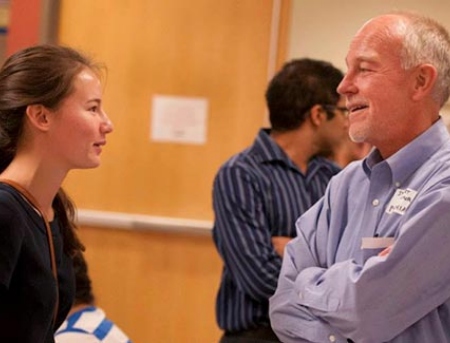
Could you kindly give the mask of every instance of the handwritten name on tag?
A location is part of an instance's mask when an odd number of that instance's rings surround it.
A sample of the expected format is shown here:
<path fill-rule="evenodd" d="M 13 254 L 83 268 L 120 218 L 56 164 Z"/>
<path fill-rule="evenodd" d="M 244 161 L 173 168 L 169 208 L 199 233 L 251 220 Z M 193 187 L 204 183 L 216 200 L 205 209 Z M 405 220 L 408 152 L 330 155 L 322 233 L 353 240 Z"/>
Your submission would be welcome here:
<path fill-rule="evenodd" d="M 397 189 L 389 203 L 386 209 L 386 213 L 390 214 L 395 213 L 403 215 L 417 194 L 417 191 L 407 188 L 409 189 Z"/>

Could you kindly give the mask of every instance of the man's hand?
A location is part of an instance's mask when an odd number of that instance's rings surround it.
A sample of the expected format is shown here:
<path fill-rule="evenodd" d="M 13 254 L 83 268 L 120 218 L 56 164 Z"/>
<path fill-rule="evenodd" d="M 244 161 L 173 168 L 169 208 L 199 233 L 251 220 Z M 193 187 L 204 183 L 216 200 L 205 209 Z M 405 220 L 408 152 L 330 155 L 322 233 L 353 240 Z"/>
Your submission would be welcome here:
<path fill-rule="evenodd" d="M 389 254 L 391 251 L 393 247 L 393 245 L 390 245 L 379 253 L 378 256 L 383 256 L 381 257 L 385 256 L 389 255 Z"/>
<path fill-rule="evenodd" d="M 287 243 L 292 239 L 291 237 L 283 236 L 273 236 L 272 239 L 272 243 L 276 252 L 282 257 L 283 257 L 284 251 L 284 249 Z"/>

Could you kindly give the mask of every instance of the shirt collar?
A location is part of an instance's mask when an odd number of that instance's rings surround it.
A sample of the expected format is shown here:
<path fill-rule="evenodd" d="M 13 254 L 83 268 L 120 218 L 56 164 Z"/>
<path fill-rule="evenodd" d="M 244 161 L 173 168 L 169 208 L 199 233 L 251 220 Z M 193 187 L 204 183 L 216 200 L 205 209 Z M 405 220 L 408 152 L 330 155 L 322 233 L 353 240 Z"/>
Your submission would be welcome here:
<path fill-rule="evenodd" d="M 259 157 L 260 162 L 282 161 L 289 165 L 293 165 L 292 161 L 289 158 L 283 150 L 275 142 L 270 136 L 270 129 L 261 129 L 258 134 L 251 149 L 253 153 Z"/>
<path fill-rule="evenodd" d="M 294 169 L 303 174 L 300 170 L 284 151 L 270 136 L 270 129 L 265 128 L 260 130 L 250 150 L 258 162 L 263 163 L 280 162 L 289 167 Z M 334 163 L 323 157 L 315 156 L 309 161 L 307 174 L 311 174 L 312 175 L 322 168 L 328 169 L 331 173 L 336 174 L 341 168 L 334 164 Z"/>
<path fill-rule="evenodd" d="M 394 184 L 398 187 L 407 179 L 439 149 L 449 138 L 449 134 L 443 120 L 441 118 L 427 130 L 397 152 L 385 160 L 391 170 Z M 367 176 L 370 177 L 372 168 L 378 163 L 383 161 L 378 149 L 373 149 L 363 162 L 363 168 Z"/>

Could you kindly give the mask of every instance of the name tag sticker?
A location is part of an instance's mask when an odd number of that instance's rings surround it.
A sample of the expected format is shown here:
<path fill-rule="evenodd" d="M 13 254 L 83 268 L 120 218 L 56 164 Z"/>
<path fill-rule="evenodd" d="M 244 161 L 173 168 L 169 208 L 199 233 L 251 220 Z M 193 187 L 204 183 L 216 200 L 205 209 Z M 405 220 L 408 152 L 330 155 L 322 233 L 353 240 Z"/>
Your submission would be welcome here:
<path fill-rule="evenodd" d="M 389 203 L 386 209 L 386 213 L 390 214 L 395 213 L 403 215 L 417 194 L 417 191 L 407 188 L 409 189 L 397 189 Z"/>
<path fill-rule="evenodd" d="M 393 237 L 364 237 L 363 236 L 362 241 L 361 249 L 377 249 L 386 248 L 392 245 L 395 241 Z"/>

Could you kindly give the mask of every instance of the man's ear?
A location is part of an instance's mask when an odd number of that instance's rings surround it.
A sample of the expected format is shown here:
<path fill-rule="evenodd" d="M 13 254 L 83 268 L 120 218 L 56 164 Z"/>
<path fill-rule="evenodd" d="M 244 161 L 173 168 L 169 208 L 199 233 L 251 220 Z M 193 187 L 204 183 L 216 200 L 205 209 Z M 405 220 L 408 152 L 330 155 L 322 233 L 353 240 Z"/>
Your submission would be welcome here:
<path fill-rule="evenodd" d="M 324 120 L 326 120 L 326 113 L 322 106 L 317 104 L 310 108 L 310 115 L 309 117 L 312 124 L 317 127 L 321 125 Z"/>
<path fill-rule="evenodd" d="M 436 82 L 437 76 L 437 71 L 435 67 L 429 64 L 423 64 L 418 66 L 415 72 L 414 77 L 414 87 L 413 100 L 420 100 L 431 92 Z"/>
<path fill-rule="evenodd" d="M 28 105 L 26 109 L 26 114 L 31 124 L 38 129 L 43 131 L 47 131 L 49 126 L 49 113 L 48 109 L 44 106 L 40 104 L 31 104 L 33 105 Z"/>

